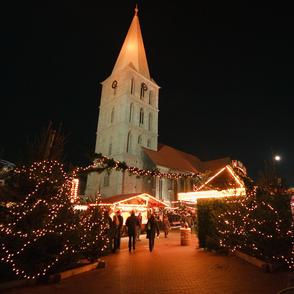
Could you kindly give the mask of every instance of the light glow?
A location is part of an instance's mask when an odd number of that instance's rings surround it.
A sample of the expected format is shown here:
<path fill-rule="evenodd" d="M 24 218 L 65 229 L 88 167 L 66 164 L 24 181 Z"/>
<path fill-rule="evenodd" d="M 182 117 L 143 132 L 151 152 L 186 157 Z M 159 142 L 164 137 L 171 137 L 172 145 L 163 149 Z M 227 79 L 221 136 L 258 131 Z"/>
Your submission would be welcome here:
<path fill-rule="evenodd" d="M 275 161 L 280 161 L 281 160 L 281 156 L 277 155 L 275 155 L 274 158 Z"/>
<path fill-rule="evenodd" d="M 246 192 L 245 188 L 240 188 L 231 189 L 223 190 L 219 191 L 217 190 L 199 191 L 183 193 L 178 193 L 178 197 L 179 201 L 189 202 L 193 203 L 197 203 L 197 199 L 214 198 L 218 198 L 234 196 L 245 196 Z"/>

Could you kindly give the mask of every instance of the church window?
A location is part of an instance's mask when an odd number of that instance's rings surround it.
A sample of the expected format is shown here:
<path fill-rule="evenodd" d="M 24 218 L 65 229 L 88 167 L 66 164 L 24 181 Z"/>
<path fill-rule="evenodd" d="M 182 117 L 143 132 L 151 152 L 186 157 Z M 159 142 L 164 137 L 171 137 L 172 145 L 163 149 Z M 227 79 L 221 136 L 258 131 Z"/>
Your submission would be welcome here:
<path fill-rule="evenodd" d="M 134 78 L 132 78 L 131 81 L 131 94 L 134 94 L 134 88 L 135 86 L 134 82 Z"/>
<path fill-rule="evenodd" d="M 138 137 L 138 144 L 141 145 L 142 143 L 142 136 L 140 134 Z"/>
<path fill-rule="evenodd" d="M 104 177 L 104 179 L 103 183 L 104 187 L 108 187 L 110 184 L 110 176 L 107 172 Z"/>
<path fill-rule="evenodd" d="M 129 120 L 129 122 L 132 122 L 133 120 L 134 106 L 132 102 L 130 105 Z"/>
<path fill-rule="evenodd" d="M 162 186 L 163 182 L 162 184 L 163 179 L 159 178 L 159 199 L 162 200 L 162 193 L 163 195 L 162 190 L 163 186 L 162 188 L 163 184 Z"/>
<path fill-rule="evenodd" d="M 144 112 L 142 107 L 140 110 L 139 124 L 140 126 L 144 124 Z"/>
<path fill-rule="evenodd" d="M 151 131 L 152 127 L 152 115 L 153 114 L 149 113 L 148 127 L 148 130 Z"/>
<path fill-rule="evenodd" d="M 113 106 L 111 113 L 111 123 L 115 122 L 114 121 L 114 111 L 115 111 Z"/>
<path fill-rule="evenodd" d="M 112 153 L 112 137 L 110 140 L 109 146 L 107 147 L 109 147 L 108 151 L 108 155 L 111 155 Z"/>
<path fill-rule="evenodd" d="M 150 91 L 149 94 L 149 105 L 152 105 L 153 93 L 153 91 Z"/>
<path fill-rule="evenodd" d="M 145 93 L 148 89 L 147 85 L 144 83 L 141 84 L 140 99 L 143 99 L 145 95 Z"/>
<path fill-rule="evenodd" d="M 132 145 L 132 136 L 131 132 L 129 132 L 127 138 L 127 147 L 126 151 L 127 153 L 131 153 Z"/>
<path fill-rule="evenodd" d="M 147 141 L 147 147 L 151 147 L 151 140 L 149 138 Z"/>

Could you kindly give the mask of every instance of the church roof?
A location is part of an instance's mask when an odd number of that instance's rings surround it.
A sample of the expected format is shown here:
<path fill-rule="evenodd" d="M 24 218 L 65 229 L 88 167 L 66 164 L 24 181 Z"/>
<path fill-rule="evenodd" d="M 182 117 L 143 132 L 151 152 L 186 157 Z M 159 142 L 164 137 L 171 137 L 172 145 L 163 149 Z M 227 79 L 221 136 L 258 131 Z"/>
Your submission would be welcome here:
<path fill-rule="evenodd" d="M 221 168 L 225 166 L 230 163 L 231 159 L 227 157 L 215 160 L 207 161 L 202 161 L 196 156 L 176 149 L 167 145 L 159 144 L 158 151 L 154 151 L 146 148 L 143 148 L 144 151 L 154 164 L 166 167 L 175 170 L 186 172 L 191 172 L 196 173 L 208 171 L 213 171 Z"/>
<path fill-rule="evenodd" d="M 123 69 L 128 66 L 130 66 L 145 77 L 150 79 L 150 77 L 148 65 L 145 50 L 142 36 L 140 26 L 138 15 L 137 13 L 138 11 L 137 7 L 136 7 L 134 16 L 127 34 L 117 60 L 113 69 L 112 74 Z"/>

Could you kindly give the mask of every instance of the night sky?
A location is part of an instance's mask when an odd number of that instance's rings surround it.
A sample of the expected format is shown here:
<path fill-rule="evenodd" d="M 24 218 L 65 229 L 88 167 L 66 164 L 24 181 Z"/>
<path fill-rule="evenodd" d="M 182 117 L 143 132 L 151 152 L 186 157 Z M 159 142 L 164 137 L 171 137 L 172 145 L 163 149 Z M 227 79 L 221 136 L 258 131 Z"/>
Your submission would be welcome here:
<path fill-rule="evenodd" d="M 169 145 L 197 156 L 203 161 L 227 156 L 243 161 L 251 177 L 256 178 L 259 170 L 263 169 L 265 161 L 271 160 L 272 154 L 280 154 L 279 170 L 287 179 L 289 184 L 294 186 L 294 137 L 293 133 L 294 59 L 292 8 L 284 6 L 282 1 L 259 6 L 245 1 L 234 1 L 243 3 L 227 4 L 222 1 L 195 1 L 192 9 L 190 2 L 176 1 L 138 1 L 140 22 L 151 76 L 161 86 L 159 109 L 159 142 Z M 21 1 L 17 4 L 11 0 L 9 6 L 2 7 L 1 44 L 0 95 L 1 123 L 0 158 L 15 162 L 20 158 L 26 142 L 32 140 L 52 120 L 55 126 L 61 123 L 68 138 L 66 148 L 67 160 L 80 165 L 86 164 L 88 155 L 94 153 L 94 148 L 101 88 L 99 83 L 110 75 L 134 14 L 135 1 L 79 1 L 41 1 L 35 2 Z"/>

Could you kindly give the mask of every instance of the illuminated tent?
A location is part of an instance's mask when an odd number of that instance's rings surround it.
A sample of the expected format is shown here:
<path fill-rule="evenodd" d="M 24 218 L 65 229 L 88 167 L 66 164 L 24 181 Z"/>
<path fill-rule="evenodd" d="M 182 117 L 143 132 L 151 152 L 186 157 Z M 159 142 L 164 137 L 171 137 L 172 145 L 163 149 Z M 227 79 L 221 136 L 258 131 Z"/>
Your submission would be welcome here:
<path fill-rule="evenodd" d="M 129 216 L 131 211 L 134 210 L 136 215 L 140 212 L 142 215 L 142 224 L 147 223 L 147 214 L 148 210 L 153 210 L 162 207 L 167 207 L 168 205 L 156 198 L 146 193 L 133 193 L 129 194 L 125 194 L 117 195 L 110 197 L 102 199 L 102 203 L 99 205 L 109 205 L 113 213 L 120 210 L 125 222 L 125 220 Z"/>
<path fill-rule="evenodd" d="M 178 193 L 178 200 L 181 201 L 191 203 L 197 203 L 197 199 L 206 198 L 213 198 L 235 196 L 245 196 L 246 192 L 244 184 L 242 180 L 238 175 L 234 169 L 240 169 L 242 166 L 240 162 L 232 161 L 231 165 L 229 164 L 214 172 L 213 172 L 203 184 L 193 188 L 193 192 L 182 193 Z M 246 173 L 245 167 L 243 167 L 243 173 Z"/>

